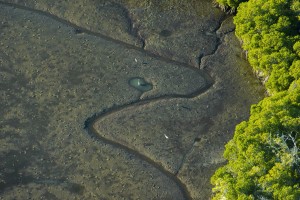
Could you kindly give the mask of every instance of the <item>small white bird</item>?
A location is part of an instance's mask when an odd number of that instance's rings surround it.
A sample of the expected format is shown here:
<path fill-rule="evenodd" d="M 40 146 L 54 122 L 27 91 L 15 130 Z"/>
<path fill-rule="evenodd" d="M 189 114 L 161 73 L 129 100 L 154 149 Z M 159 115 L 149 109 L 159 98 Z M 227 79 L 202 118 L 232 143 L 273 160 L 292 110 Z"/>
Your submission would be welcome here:
<path fill-rule="evenodd" d="M 137 59 L 135 57 L 135 62 L 137 62 Z"/>
<path fill-rule="evenodd" d="M 170 138 L 165 134 L 164 135 L 166 139 L 168 139 Z"/>

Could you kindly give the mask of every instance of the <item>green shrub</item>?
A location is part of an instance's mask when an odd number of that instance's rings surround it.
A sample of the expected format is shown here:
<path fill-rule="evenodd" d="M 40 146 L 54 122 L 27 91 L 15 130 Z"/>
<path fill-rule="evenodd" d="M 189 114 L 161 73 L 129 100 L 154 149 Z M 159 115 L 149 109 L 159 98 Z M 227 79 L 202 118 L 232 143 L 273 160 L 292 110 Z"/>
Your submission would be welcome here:
<path fill-rule="evenodd" d="M 234 23 L 236 24 L 236 35 L 241 39 L 244 49 L 247 53 L 249 62 L 255 71 L 259 72 L 264 75 L 266 82 L 266 87 L 271 94 L 277 92 L 286 90 L 289 86 L 291 82 L 299 77 L 299 59 L 300 44 L 299 43 L 300 38 L 299 31 L 300 19 L 299 15 L 300 7 L 300 3 L 296 0 L 292 1 L 280 0 L 249 0 L 249 2 L 240 4 L 237 15 L 234 19 Z"/>
<path fill-rule="evenodd" d="M 264 77 L 265 85 L 271 96 L 266 98 L 256 105 L 252 105 L 250 119 L 241 123 L 237 126 L 233 138 L 225 147 L 224 157 L 228 160 L 227 164 L 217 170 L 211 179 L 213 186 L 213 199 L 273 199 L 300 200 L 300 58 L 300 4 L 299 0 L 250 0 L 239 5 L 237 14 L 234 20 L 236 27 L 236 34 L 241 40 L 249 61 L 254 70 Z M 219 1 L 229 6 L 229 1 Z"/>
<path fill-rule="evenodd" d="M 293 83 L 288 91 L 280 92 L 271 97 L 266 98 L 256 105 L 252 105 L 251 114 L 249 121 L 243 122 L 236 127 L 234 137 L 226 146 L 224 157 L 228 160 L 228 164 L 218 169 L 211 180 L 214 187 L 213 191 L 215 200 L 224 198 L 229 199 L 288 199 L 295 200 L 300 198 L 300 102 L 300 80 Z"/>
<path fill-rule="evenodd" d="M 214 4 L 218 6 L 216 7 L 220 7 L 223 11 L 230 13 L 234 13 L 236 10 L 236 9 L 241 2 L 244 2 L 248 0 L 214 0 Z"/>

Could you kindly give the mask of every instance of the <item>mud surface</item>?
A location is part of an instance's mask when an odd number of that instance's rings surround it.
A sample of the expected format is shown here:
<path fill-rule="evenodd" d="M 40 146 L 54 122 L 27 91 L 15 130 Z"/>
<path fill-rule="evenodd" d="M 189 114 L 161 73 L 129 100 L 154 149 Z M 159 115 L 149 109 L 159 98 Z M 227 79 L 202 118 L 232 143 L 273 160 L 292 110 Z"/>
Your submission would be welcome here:
<path fill-rule="evenodd" d="M 0 1 L 0 85 L 0 199 L 209 199 L 211 187 L 209 180 L 215 169 L 223 164 L 222 153 L 226 142 L 231 138 L 236 124 L 248 118 L 250 105 L 262 99 L 264 91 L 253 75 L 248 64 L 243 58 L 239 43 L 233 33 L 234 29 L 232 19 L 213 7 L 209 0 L 184 2 L 173 0 L 168 2 L 124 0 L 98 0 L 50 1 L 44 0 L 10 1 Z"/>

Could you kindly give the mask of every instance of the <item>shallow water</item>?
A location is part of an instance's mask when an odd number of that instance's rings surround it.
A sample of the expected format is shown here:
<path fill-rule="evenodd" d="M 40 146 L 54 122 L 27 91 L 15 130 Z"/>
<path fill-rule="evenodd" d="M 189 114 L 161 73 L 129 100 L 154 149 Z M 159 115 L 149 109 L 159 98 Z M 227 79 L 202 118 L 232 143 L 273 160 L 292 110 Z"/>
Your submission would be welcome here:
<path fill-rule="evenodd" d="M 134 77 L 130 79 L 129 78 L 128 84 L 134 88 L 142 92 L 146 92 L 150 90 L 152 90 L 153 86 L 151 83 L 146 82 L 143 78 L 139 77 Z"/>

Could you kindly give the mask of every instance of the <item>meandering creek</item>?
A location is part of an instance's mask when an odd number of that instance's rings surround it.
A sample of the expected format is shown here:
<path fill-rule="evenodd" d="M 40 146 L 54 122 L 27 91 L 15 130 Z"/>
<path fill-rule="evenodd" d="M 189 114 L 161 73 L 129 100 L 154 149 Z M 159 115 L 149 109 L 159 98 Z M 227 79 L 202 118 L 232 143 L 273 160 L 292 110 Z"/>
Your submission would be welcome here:
<path fill-rule="evenodd" d="M 185 2 L 177 1 L 166 3 L 126 0 L 103 0 L 95 2 L 91 0 L 69 2 L 65 1 L 50 2 L 45 0 L 35 1 L 31 0 L 19 2 L 2 0 L 0 4 L 0 120 L 0 198 L 6 199 L 208 199 L 210 195 L 209 178 L 216 168 L 223 164 L 222 154 L 225 143 L 231 138 L 235 125 L 248 117 L 250 105 L 263 97 L 263 89 L 253 75 L 242 53 L 234 33 L 232 19 L 213 7 L 209 0 Z"/>

